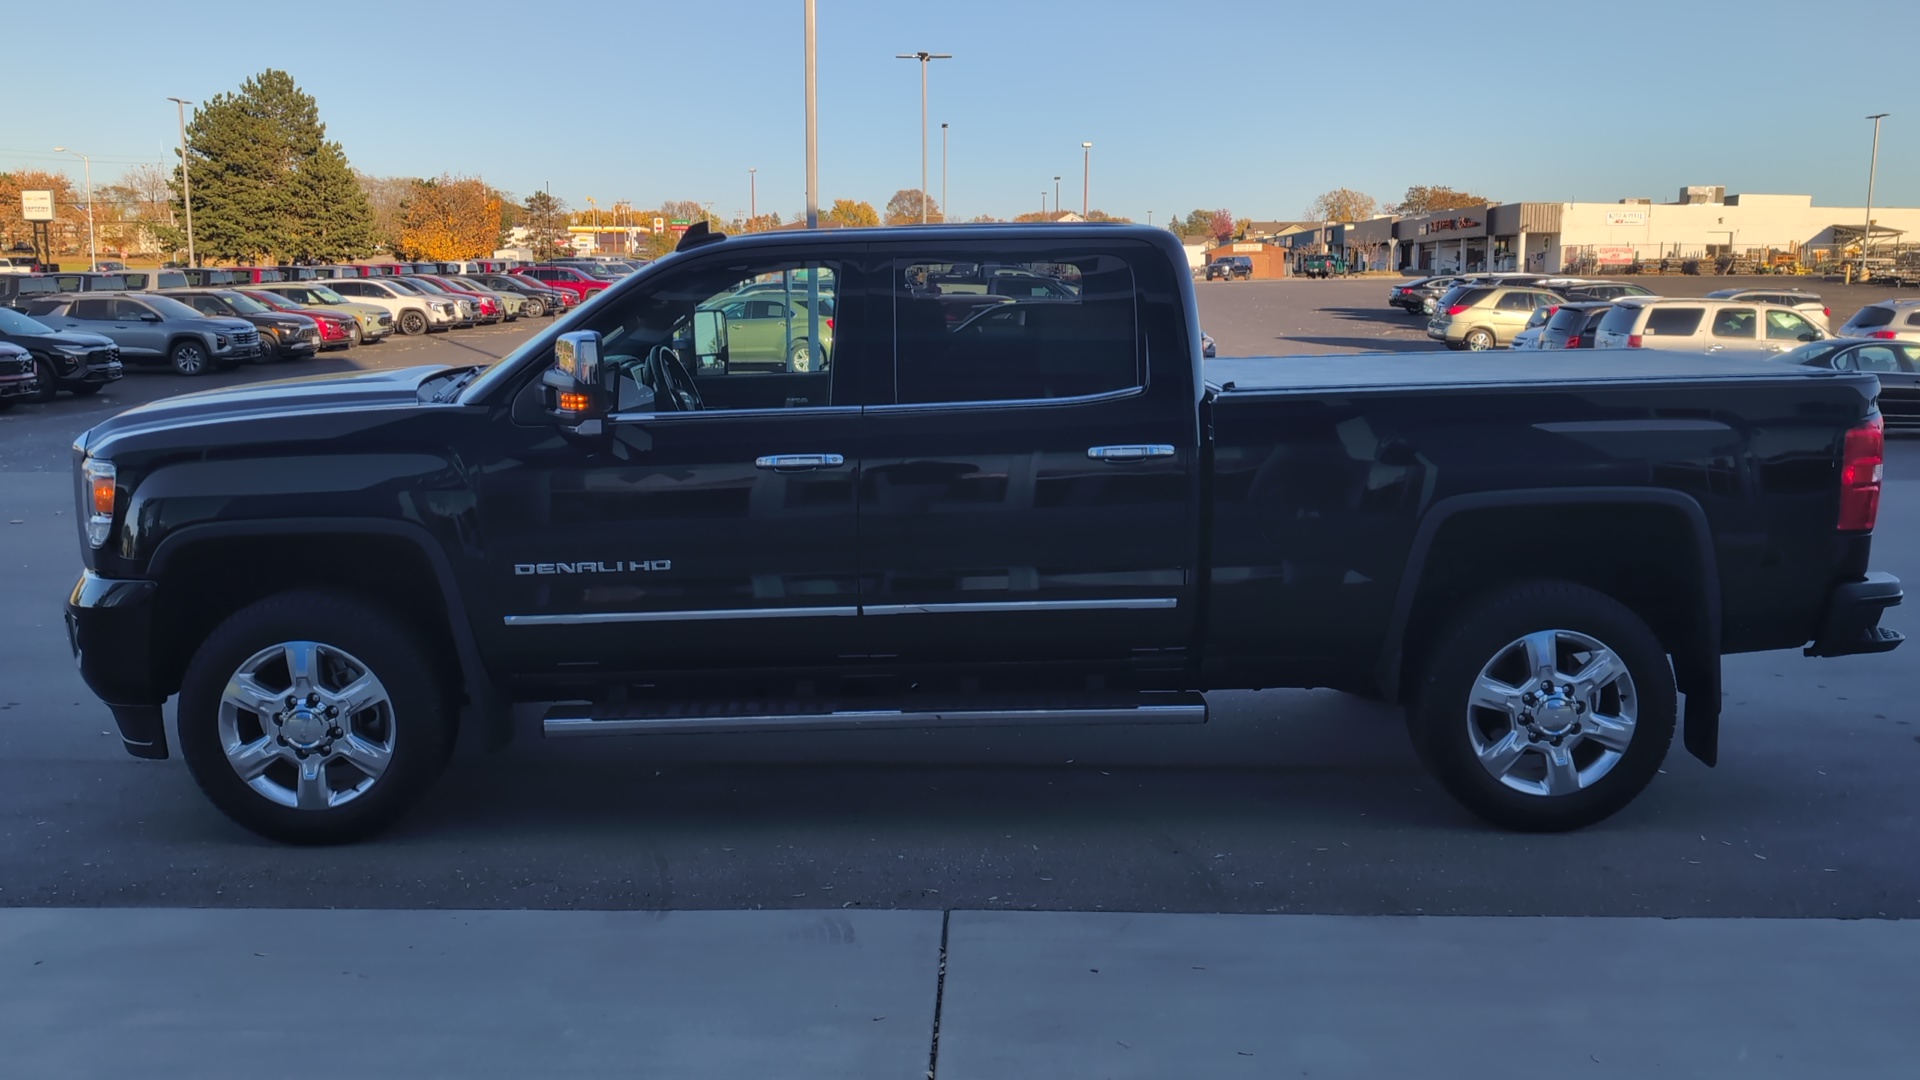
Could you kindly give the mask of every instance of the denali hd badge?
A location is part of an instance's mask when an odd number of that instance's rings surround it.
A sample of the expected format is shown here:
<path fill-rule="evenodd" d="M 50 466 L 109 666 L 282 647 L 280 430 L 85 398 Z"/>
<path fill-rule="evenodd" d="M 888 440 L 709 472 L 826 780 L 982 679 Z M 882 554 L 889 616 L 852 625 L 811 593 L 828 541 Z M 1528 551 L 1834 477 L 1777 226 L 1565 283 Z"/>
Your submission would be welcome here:
<path fill-rule="evenodd" d="M 648 560 L 644 561 L 599 561 L 514 564 L 514 572 L 517 576 L 571 574 L 594 574 L 667 571 L 671 569 L 671 560 Z"/>

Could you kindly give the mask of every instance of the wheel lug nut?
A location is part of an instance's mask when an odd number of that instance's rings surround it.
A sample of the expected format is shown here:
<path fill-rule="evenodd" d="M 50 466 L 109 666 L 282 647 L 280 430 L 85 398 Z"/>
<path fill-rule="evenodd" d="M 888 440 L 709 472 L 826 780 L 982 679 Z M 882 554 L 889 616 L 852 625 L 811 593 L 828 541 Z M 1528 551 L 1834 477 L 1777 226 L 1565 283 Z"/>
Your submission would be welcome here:
<path fill-rule="evenodd" d="M 296 754 L 299 759 L 304 760 L 308 755 L 308 750 L 296 748 Z"/>
<path fill-rule="evenodd" d="M 288 695 L 285 701 L 286 707 L 291 708 L 297 706 L 298 702 L 297 698 L 292 695 Z"/>
<path fill-rule="evenodd" d="M 319 697 L 317 693 L 309 693 L 307 699 L 307 703 L 310 707 L 319 705 Z"/>

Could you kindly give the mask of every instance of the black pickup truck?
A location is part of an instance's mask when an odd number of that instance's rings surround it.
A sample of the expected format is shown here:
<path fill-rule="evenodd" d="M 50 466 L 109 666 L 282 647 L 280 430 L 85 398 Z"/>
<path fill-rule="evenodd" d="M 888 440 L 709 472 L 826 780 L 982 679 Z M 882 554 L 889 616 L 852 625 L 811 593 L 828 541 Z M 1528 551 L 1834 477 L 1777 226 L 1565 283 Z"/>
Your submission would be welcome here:
<path fill-rule="evenodd" d="M 291 842 L 350 840 L 387 824 L 430 785 L 458 733 L 504 743 L 512 703 L 544 703 L 548 737 L 833 728 L 1203 722 L 1211 690 L 1323 686 L 1402 703 L 1419 753 L 1453 796 L 1493 823 L 1528 831 L 1576 828 L 1616 812 L 1653 778 L 1669 748 L 1686 694 L 1684 745 L 1714 762 L 1723 653 L 1796 648 L 1821 656 L 1887 651 L 1902 640 L 1877 622 L 1903 596 L 1897 579 L 1868 571 L 1883 445 L 1873 376 L 1640 352 L 1568 356 L 1548 368 L 1520 356 L 1356 355 L 1202 361 L 1193 283 L 1170 233 L 1126 226 L 855 230 L 726 238 L 695 225 L 680 246 L 488 368 L 417 368 L 259 384 L 169 398 L 125 412 L 83 434 L 74 451 L 84 570 L 66 609 L 77 662 L 137 757 L 167 756 L 161 706 L 177 694 L 180 750 L 211 801 L 246 827 Z M 943 290 L 986 264 L 1044 273 L 1063 293 L 968 309 Z M 804 370 L 732 363 L 814 342 Z M 742 295 L 769 308 L 731 322 Z"/>

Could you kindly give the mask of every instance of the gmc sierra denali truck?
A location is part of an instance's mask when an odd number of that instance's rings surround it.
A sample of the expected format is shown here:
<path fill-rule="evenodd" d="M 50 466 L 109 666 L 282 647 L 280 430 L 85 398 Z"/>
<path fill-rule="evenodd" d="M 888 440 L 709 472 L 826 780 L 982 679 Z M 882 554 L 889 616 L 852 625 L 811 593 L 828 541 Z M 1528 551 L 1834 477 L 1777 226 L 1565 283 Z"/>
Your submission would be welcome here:
<path fill-rule="evenodd" d="M 77 663 L 136 757 L 168 756 L 161 706 L 175 698 L 180 751 L 210 800 L 244 827 L 290 842 L 351 840 L 391 822 L 432 783 L 458 733 L 505 742 L 512 703 L 543 703 L 548 737 L 832 728 L 1203 722 L 1209 691 L 1324 686 L 1401 703 L 1420 755 L 1452 796 L 1494 824 L 1524 830 L 1575 829 L 1618 811 L 1657 773 L 1684 711 L 1684 746 L 1711 765 L 1717 752 L 1722 654 L 1797 647 L 1816 657 L 1891 650 L 1902 640 L 1878 620 L 1903 594 L 1895 577 L 1868 571 L 1884 451 L 1872 375 L 1632 351 L 1570 355 L 1547 366 L 1521 356 L 1363 355 L 1202 361 L 1193 284 L 1172 234 L 1138 227 L 907 228 L 721 236 L 696 224 L 673 255 L 646 266 L 489 368 L 430 367 L 282 381 L 173 397 L 124 412 L 82 435 L 74 448 L 83 571 L 66 610 Z M 819 342 L 804 370 L 733 364 L 728 313 L 741 296 L 772 311 L 751 348 Z M 972 277 L 1041 274 L 1061 288 L 1029 298 L 992 297 Z"/>

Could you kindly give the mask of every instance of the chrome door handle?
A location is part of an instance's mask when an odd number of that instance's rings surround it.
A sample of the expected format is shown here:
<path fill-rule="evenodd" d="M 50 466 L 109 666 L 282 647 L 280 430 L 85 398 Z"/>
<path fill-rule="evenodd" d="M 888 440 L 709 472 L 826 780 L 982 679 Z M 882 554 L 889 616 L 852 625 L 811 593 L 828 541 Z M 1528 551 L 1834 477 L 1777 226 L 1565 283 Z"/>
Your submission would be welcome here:
<path fill-rule="evenodd" d="M 758 457 L 755 462 L 756 468 L 779 471 L 794 471 L 811 469 L 840 467 L 846 463 L 843 455 L 831 453 L 821 454 L 804 454 L 768 455 Z"/>
<path fill-rule="evenodd" d="M 1708 347 L 1705 351 L 1710 352 L 1715 352 L 1722 351 L 1726 347 L 1717 343 Z"/>
<path fill-rule="evenodd" d="M 1091 459 L 1113 462 L 1126 462 L 1143 460 L 1151 458 L 1172 457 L 1177 452 L 1173 446 L 1162 444 L 1130 444 L 1126 445 L 1099 446 L 1087 449 L 1087 456 Z"/>

